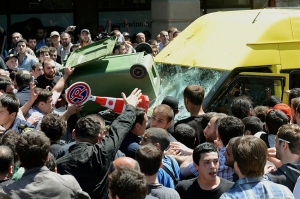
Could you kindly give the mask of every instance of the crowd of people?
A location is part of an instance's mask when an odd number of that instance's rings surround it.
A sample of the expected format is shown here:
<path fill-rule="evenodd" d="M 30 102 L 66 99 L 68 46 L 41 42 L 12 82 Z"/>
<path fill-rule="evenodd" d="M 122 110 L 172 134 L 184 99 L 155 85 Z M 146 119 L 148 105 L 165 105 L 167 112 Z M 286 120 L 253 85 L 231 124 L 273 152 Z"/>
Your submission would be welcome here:
<path fill-rule="evenodd" d="M 284 104 L 275 96 L 269 95 L 264 106 L 254 106 L 248 96 L 235 96 L 230 108 L 230 114 L 210 112 L 205 113 L 202 108 L 204 97 L 204 88 L 199 85 L 188 85 L 183 92 L 185 108 L 191 114 L 188 118 L 175 122 L 174 118 L 178 111 L 178 100 L 172 96 L 165 97 L 161 104 L 155 107 L 150 117 L 143 108 L 137 107 L 142 91 L 136 87 L 129 96 L 121 94 L 127 108 L 108 126 L 99 114 L 90 114 L 74 121 L 75 113 L 81 111 L 83 106 L 79 104 L 67 105 L 64 111 L 57 114 L 56 109 L 66 105 L 64 88 L 67 80 L 73 72 L 74 68 L 60 66 L 66 54 L 77 48 L 93 43 L 89 29 L 81 30 L 79 44 L 73 44 L 69 32 L 75 27 L 69 26 L 63 34 L 56 31 L 50 33 L 51 46 L 47 46 L 42 29 L 38 29 L 36 37 L 29 38 L 27 43 L 20 33 L 12 33 L 13 48 L 9 50 L 7 57 L 2 61 L 4 65 L 0 72 L 0 198 L 89 198 L 132 199 L 157 198 L 161 199 L 226 198 L 300 198 L 300 88 L 291 89 L 289 93 L 289 104 Z M 116 36 L 118 41 L 113 51 L 113 55 L 134 52 L 137 46 L 146 41 L 146 34 L 138 33 L 135 40 L 130 40 L 130 34 L 113 28 L 110 36 Z M 175 27 L 167 31 L 160 31 L 159 41 L 148 38 L 153 52 L 158 52 L 180 33 Z M 58 71 L 63 69 L 63 74 Z"/>

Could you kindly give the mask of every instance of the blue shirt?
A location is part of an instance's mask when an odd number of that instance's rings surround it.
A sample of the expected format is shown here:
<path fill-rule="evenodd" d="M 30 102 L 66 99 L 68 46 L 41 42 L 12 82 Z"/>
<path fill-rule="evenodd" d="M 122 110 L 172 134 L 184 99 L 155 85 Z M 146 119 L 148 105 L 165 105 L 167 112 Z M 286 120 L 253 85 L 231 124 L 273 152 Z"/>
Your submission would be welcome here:
<path fill-rule="evenodd" d="M 45 39 L 42 39 L 42 41 L 36 44 L 36 48 L 37 50 L 43 46 L 47 46 L 46 45 Z"/>
<path fill-rule="evenodd" d="M 162 160 L 163 165 L 167 167 L 179 181 L 180 179 L 181 181 L 180 168 L 176 160 L 171 156 L 164 156 Z M 173 188 L 175 188 L 175 184 L 172 178 L 164 169 L 160 168 L 159 169 L 157 176 L 159 183 L 166 187 Z M 174 167 L 175 170 L 173 170 L 172 165 L 170 159 L 171 157 Z"/>
<path fill-rule="evenodd" d="M 286 187 L 282 185 L 274 183 L 261 176 L 261 177 L 242 178 L 237 181 L 228 192 L 224 193 L 220 198 L 221 199 L 225 199 L 229 198 L 234 199 L 267 199 L 294 199 L 294 197 L 291 191 Z"/>
<path fill-rule="evenodd" d="M 35 57 L 26 53 L 26 54 L 23 60 L 20 60 L 18 57 L 18 68 L 23 68 L 30 72 L 31 70 L 31 68 L 33 64 L 38 62 L 38 59 Z"/>
<path fill-rule="evenodd" d="M 123 152 L 127 157 L 131 157 L 131 158 L 135 159 L 135 153 L 138 148 L 140 148 L 140 144 L 141 138 L 140 137 L 136 135 L 131 132 L 130 132 L 125 136 L 124 140 L 123 140 L 119 150 Z"/>

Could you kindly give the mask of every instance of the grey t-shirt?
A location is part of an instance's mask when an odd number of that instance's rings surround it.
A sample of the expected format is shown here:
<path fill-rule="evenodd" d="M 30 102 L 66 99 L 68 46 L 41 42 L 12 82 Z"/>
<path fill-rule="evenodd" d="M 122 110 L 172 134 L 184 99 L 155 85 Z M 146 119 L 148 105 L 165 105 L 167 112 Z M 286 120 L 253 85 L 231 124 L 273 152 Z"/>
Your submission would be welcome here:
<path fill-rule="evenodd" d="M 176 190 L 166 187 L 160 184 L 149 184 L 148 187 L 148 194 L 152 196 L 154 196 L 160 199 L 180 199 L 180 197 Z"/>

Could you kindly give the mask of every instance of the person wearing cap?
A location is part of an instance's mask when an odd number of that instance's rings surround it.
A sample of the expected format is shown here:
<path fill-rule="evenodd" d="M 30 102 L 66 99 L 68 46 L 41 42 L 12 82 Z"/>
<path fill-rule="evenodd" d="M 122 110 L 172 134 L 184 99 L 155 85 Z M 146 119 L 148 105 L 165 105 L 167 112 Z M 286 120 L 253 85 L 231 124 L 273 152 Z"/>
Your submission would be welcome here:
<path fill-rule="evenodd" d="M 46 43 L 44 37 L 44 28 L 42 27 L 38 27 L 36 31 L 36 43 L 37 41 L 36 48 L 37 50 L 43 46 L 46 46 Z"/>
<path fill-rule="evenodd" d="M 60 43 L 60 34 L 56 31 L 52 31 L 50 35 L 52 46 L 53 47 L 57 49 L 61 44 Z"/>
<path fill-rule="evenodd" d="M 31 69 L 31 67 L 34 63 L 38 62 L 38 59 L 36 57 L 26 53 L 27 47 L 27 41 L 25 39 L 21 39 L 16 42 L 16 49 L 18 53 L 18 68 L 23 68 L 28 71 L 32 70 Z"/>
<path fill-rule="evenodd" d="M 80 35 L 81 43 L 80 41 L 80 46 L 83 47 L 92 43 L 93 43 L 91 39 L 91 35 L 89 30 L 87 29 L 82 29 Z"/>
<path fill-rule="evenodd" d="M 130 34 L 128 32 L 124 32 L 122 33 L 126 42 L 130 42 L 131 45 L 130 38 Z"/>
<path fill-rule="evenodd" d="M 16 71 L 18 68 L 18 56 L 13 54 L 9 54 L 5 59 L 5 63 L 7 67 L 9 72 L 14 71 Z"/>

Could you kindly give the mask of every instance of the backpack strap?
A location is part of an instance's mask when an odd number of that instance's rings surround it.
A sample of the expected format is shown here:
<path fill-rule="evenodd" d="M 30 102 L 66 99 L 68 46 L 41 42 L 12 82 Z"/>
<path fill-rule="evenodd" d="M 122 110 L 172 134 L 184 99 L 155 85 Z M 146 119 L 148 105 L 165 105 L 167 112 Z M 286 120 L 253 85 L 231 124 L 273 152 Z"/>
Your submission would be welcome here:
<path fill-rule="evenodd" d="M 173 171 L 172 173 L 164 164 L 162 168 L 163 169 L 169 174 L 169 175 L 173 180 L 175 185 L 177 185 L 178 181 L 179 181 L 175 176 L 173 173 L 174 172 L 175 174 L 175 169 L 174 164 L 171 158 L 166 155 L 166 157 L 170 160 Z"/>

